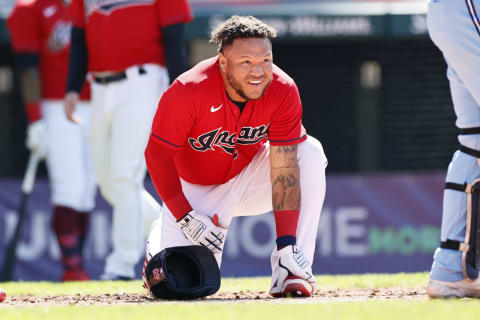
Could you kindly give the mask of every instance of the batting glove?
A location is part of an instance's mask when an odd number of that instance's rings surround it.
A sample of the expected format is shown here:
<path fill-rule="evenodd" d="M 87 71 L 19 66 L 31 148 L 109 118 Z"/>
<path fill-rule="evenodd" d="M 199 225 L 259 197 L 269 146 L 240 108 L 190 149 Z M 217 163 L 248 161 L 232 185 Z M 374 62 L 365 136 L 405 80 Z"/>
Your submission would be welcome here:
<path fill-rule="evenodd" d="M 275 268 L 275 272 L 277 277 L 272 286 L 270 293 L 274 296 L 281 294 L 284 289 L 285 280 L 293 278 L 299 278 L 305 280 L 312 288 L 311 292 L 312 296 L 317 290 L 317 281 L 312 272 L 312 268 L 310 262 L 306 259 L 301 250 L 297 248 L 297 246 L 290 245 L 276 252 L 279 258 L 278 267 Z"/>
<path fill-rule="evenodd" d="M 40 159 L 45 158 L 47 154 L 47 147 L 46 130 L 45 125 L 43 120 L 38 120 L 28 125 L 27 130 L 26 146 L 32 153 L 36 153 Z"/>
<path fill-rule="evenodd" d="M 226 233 L 224 229 L 214 224 L 213 219 L 207 216 L 196 214 L 193 210 L 178 221 L 177 223 L 187 238 L 195 245 L 201 245 L 209 249 L 215 254 L 222 252 Z"/>

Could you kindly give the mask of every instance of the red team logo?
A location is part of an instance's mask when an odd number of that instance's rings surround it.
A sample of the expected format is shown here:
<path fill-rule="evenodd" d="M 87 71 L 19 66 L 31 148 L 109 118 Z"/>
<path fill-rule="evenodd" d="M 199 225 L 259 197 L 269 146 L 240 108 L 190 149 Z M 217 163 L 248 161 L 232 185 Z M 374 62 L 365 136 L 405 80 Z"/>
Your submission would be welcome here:
<path fill-rule="evenodd" d="M 70 45 L 70 36 L 73 23 L 59 20 L 53 27 L 48 39 L 48 49 L 53 53 L 59 52 L 61 51 Z"/>
<path fill-rule="evenodd" d="M 155 268 L 153 271 L 153 278 L 156 280 L 162 280 L 164 278 L 162 274 L 161 268 Z"/>

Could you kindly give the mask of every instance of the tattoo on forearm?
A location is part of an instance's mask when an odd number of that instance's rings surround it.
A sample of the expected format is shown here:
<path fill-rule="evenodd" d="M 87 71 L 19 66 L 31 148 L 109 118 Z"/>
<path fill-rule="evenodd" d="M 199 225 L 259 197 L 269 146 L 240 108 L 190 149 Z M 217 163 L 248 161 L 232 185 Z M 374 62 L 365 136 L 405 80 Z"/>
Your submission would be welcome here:
<path fill-rule="evenodd" d="M 272 197 L 273 207 L 274 211 L 287 210 L 300 210 L 301 201 L 300 178 L 297 156 L 297 146 L 290 146 L 272 147 L 271 162 Z"/>
<path fill-rule="evenodd" d="M 272 194 L 273 208 L 275 211 L 284 210 L 300 210 L 300 195 L 301 195 L 298 178 L 291 174 L 286 177 L 282 175 L 276 176 L 274 181 L 272 181 Z"/>
<path fill-rule="evenodd" d="M 298 146 L 295 145 L 291 146 L 283 146 L 277 147 L 272 150 L 272 151 L 276 153 L 273 155 L 274 159 L 274 163 L 272 163 L 272 168 L 276 169 L 277 168 L 281 168 L 298 167 L 297 158 L 297 147 Z"/>

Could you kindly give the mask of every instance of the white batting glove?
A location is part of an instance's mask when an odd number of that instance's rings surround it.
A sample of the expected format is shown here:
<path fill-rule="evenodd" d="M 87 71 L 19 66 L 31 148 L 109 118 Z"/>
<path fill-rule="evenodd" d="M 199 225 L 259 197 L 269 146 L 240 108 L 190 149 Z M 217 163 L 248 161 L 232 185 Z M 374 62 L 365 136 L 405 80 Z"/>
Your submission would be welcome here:
<path fill-rule="evenodd" d="M 38 155 L 40 159 L 45 158 L 47 154 L 47 143 L 46 130 L 45 125 L 43 120 L 38 120 L 28 125 L 27 130 L 26 146 L 30 151 L 30 152 L 34 153 Z"/>
<path fill-rule="evenodd" d="M 211 250 L 214 254 L 222 252 L 226 233 L 224 229 L 214 224 L 212 218 L 203 215 L 197 214 L 193 211 L 192 211 L 176 222 L 182 230 L 188 240 L 189 239 L 194 245 L 201 245 Z"/>
<path fill-rule="evenodd" d="M 273 283 L 270 292 L 273 296 L 276 296 L 282 292 L 285 280 L 289 277 L 297 277 L 306 281 L 311 285 L 312 289 L 311 294 L 313 295 L 317 289 L 317 281 L 312 272 L 312 268 L 310 262 L 306 259 L 301 250 L 297 248 L 297 246 L 290 245 L 276 252 L 279 258 L 278 267 L 275 268 L 275 272 L 277 277 L 275 282 Z"/>

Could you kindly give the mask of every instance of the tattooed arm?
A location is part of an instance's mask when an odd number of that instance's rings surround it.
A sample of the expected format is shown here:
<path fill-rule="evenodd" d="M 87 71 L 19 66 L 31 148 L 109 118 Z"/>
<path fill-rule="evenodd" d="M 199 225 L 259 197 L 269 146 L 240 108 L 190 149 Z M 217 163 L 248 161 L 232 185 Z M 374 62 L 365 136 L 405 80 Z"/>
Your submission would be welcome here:
<path fill-rule="evenodd" d="M 297 157 L 297 145 L 291 145 L 289 146 L 271 146 L 270 153 L 270 170 L 272 186 L 272 193 L 273 211 L 287 211 L 292 210 L 299 211 L 301 206 L 300 173 Z"/>
<path fill-rule="evenodd" d="M 297 229 L 300 212 L 301 203 L 300 172 L 297 156 L 298 145 L 291 145 L 289 146 L 270 146 L 270 168 L 272 187 L 272 198 L 277 237 L 276 241 L 278 262 L 278 268 L 272 273 L 272 285 L 270 293 L 273 297 L 278 294 L 285 295 L 288 290 L 287 280 L 290 276 L 304 280 L 310 284 L 311 288 L 303 287 L 312 295 L 317 289 L 317 283 L 312 271 L 311 264 L 304 256 L 300 248 L 296 248 L 297 242 Z"/>

